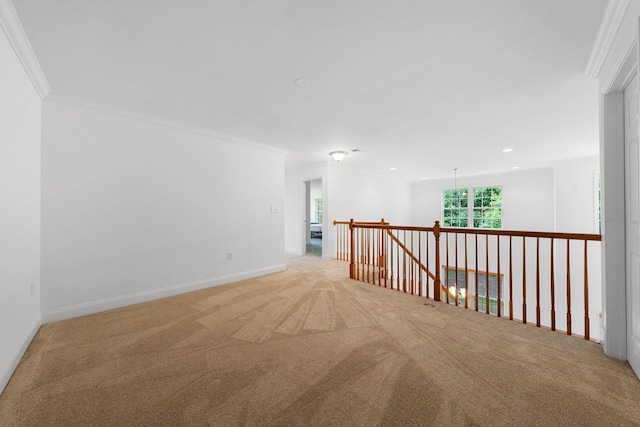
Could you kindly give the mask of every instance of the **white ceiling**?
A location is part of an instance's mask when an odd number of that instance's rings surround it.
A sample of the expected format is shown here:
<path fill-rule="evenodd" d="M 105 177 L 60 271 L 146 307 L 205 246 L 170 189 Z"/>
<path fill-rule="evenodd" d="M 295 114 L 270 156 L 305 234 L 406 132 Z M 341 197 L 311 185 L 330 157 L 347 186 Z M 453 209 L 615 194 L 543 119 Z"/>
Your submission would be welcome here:
<path fill-rule="evenodd" d="M 343 165 L 410 180 L 450 177 L 456 167 L 460 176 L 543 166 L 555 160 L 598 154 L 598 105 L 597 80 L 583 74 L 607 4 L 605 0 L 121 0 L 13 0 L 14 6 L 54 94 L 82 98 L 289 150 L 286 159 L 287 170 L 327 161 L 330 150 L 360 148 L 342 161 Z M 299 77 L 310 81 L 308 87 L 294 84 Z M 507 147 L 515 149 L 510 153 L 501 153 Z"/>

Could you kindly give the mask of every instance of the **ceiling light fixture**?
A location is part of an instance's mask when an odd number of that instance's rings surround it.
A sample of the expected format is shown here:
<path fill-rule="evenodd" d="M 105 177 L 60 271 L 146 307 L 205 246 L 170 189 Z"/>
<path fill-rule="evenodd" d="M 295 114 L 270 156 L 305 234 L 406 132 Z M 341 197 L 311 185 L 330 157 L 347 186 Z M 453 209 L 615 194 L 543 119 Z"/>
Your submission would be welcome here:
<path fill-rule="evenodd" d="M 307 79 L 303 78 L 299 78 L 295 80 L 295 84 L 299 86 L 309 86 L 310 82 Z"/>
<path fill-rule="evenodd" d="M 512 148 L 506 148 L 501 151 L 505 153 L 514 151 L 514 149 Z"/>
<path fill-rule="evenodd" d="M 346 151 L 333 151 L 328 154 L 332 157 L 338 162 L 339 162 L 349 153 Z"/>
<path fill-rule="evenodd" d="M 397 170 L 397 168 L 395 167 L 391 167 L 390 170 L 393 171 Z"/>

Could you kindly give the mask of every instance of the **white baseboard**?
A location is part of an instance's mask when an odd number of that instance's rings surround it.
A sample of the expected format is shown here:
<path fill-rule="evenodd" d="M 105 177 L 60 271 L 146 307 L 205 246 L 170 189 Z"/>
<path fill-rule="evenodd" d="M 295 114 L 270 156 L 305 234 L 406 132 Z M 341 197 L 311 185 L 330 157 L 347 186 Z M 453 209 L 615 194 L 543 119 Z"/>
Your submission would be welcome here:
<path fill-rule="evenodd" d="M 42 314 L 42 323 L 49 323 L 96 313 L 108 310 L 145 302 L 221 285 L 286 270 L 286 264 L 281 264 L 229 275 L 176 285 L 158 289 L 101 300 L 45 311 Z"/>
<path fill-rule="evenodd" d="M 33 326 L 23 342 L 14 355 L 8 367 L 7 365 L 5 372 L 0 373 L 0 395 L 2 394 L 5 388 L 9 381 L 27 349 L 31 343 L 39 329 L 42 323 L 40 316 L 37 320 Z"/>
<path fill-rule="evenodd" d="M 285 248 L 285 253 L 291 255 L 304 255 L 303 251 L 302 250 L 287 248 Z"/>

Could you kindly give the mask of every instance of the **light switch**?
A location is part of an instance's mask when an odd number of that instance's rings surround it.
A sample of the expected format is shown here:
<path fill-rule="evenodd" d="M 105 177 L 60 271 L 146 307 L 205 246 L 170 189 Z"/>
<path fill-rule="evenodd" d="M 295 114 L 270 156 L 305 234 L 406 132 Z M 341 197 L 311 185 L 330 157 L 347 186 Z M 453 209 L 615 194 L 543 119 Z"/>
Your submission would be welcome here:
<path fill-rule="evenodd" d="M 280 210 L 279 206 L 271 206 L 271 213 L 273 214 L 277 214 L 281 211 Z"/>

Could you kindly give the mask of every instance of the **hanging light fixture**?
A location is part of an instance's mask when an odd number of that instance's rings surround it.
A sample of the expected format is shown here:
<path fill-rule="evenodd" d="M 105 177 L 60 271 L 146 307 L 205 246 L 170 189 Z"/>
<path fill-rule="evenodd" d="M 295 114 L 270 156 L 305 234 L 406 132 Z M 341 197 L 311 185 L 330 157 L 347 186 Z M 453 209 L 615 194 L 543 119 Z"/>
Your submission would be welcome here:
<path fill-rule="evenodd" d="M 454 172 L 454 190 L 456 193 L 457 195 L 457 169 L 459 168 L 453 168 Z"/>
<path fill-rule="evenodd" d="M 338 162 L 339 162 L 349 153 L 346 151 L 333 151 L 328 154 L 332 157 Z"/>

